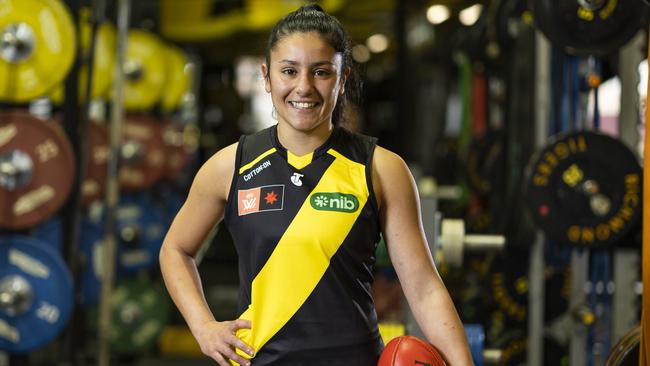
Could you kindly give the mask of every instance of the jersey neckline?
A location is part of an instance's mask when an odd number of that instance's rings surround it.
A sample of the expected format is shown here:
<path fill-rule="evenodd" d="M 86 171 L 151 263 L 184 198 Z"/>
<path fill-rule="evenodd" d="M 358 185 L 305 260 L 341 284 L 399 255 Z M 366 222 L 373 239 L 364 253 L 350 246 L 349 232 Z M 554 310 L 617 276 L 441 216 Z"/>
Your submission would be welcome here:
<path fill-rule="evenodd" d="M 311 162 L 315 161 L 327 152 L 331 146 L 333 141 L 335 137 L 339 133 L 340 127 L 336 126 L 333 126 L 332 132 L 325 142 L 314 150 L 312 153 L 312 158 Z M 288 159 L 287 154 L 287 150 L 280 142 L 278 137 L 277 128 L 278 124 L 271 127 L 270 132 L 272 143 L 276 149 L 278 153 L 286 159 Z"/>

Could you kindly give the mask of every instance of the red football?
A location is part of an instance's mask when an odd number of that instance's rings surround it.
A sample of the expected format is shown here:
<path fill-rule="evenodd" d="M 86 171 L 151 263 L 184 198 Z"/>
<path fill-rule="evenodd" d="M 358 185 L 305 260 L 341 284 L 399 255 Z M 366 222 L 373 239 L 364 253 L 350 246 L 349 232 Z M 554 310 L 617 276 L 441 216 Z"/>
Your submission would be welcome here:
<path fill-rule="evenodd" d="M 378 366 L 446 366 L 445 362 L 435 347 L 427 342 L 413 336 L 401 336 L 391 340 L 386 346 L 379 359 Z"/>

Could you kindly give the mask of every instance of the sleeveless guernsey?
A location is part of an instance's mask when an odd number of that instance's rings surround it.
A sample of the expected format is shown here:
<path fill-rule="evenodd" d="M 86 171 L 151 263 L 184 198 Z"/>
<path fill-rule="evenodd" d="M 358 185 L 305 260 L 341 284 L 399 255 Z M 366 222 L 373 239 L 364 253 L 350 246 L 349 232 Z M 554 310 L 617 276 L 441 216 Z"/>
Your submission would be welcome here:
<path fill-rule="evenodd" d="M 371 294 L 372 273 L 375 260 L 374 254 L 379 237 L 379 224 L 377 202 L 372 188 L 371 161 L 377 140 L 336 127 L 326 142 L 312 153 L 301 157 L 294 156 L 279 144 L 275 125 L 257 133 L 240 138 L 236 156 L 236 169 L 230 191 L 224 220 L 232 236 L 239 258 L 240 296 L 240 318 L 251 320 L 252 330 L 242 329 L 236 334 L 257 351 L 251 362 L 254 366 L 271 365 L 308 365 L 367 366 L 376 365 L 383 343 L 378 331 L 377 318 Z"/>

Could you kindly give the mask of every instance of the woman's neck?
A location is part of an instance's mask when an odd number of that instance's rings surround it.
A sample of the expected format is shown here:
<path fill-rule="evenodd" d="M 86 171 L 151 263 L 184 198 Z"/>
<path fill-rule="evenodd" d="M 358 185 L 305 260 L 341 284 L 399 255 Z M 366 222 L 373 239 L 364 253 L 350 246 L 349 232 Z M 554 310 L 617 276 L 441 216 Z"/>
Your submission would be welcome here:
<path fill-rule="evenodd" d="M 333 126 L 331 123 L 322 125 L 311 131 L 300 131 L 284 125 L 283 123 L 278 123 L 277 131 L 279 143 L 294 155 L 301 156 L 312 152 L 325 143 L 333 131 Z"/>

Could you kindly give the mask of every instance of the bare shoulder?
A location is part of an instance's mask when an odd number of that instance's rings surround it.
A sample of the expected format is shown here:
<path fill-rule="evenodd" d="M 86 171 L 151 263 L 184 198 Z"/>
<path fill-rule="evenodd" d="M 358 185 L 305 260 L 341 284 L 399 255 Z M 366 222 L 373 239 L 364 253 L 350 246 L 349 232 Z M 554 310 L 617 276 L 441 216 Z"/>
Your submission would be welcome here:
<path fill-rule="evenodd" d="M 238 143 L 234 143 L 221 149 L 214 154 L 202 165 L 197 174 L 193 185 L 202 190 L 211 190 L 221 199 L 226 200 L 229 191 L 234 172 L 237 147 Z"/>
<path fill-rule="evenodd" d="M 398 154 L 377 145 L 373 156 L 372 169 L 372 181 L 376 196 L 381 206 L 386 197 L 387 193 L 406 188 L 411 184 L 412 180 L 410 172 L 404 160 Z"/>

